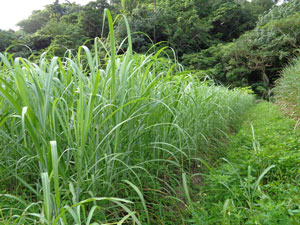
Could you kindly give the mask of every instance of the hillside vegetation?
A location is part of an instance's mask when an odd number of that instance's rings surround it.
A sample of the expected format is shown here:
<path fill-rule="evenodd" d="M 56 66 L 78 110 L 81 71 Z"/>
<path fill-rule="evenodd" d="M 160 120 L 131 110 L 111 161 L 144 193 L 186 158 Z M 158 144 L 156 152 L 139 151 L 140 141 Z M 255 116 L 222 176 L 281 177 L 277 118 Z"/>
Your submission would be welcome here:
<path fill-rule="evenodd" d="M 291 0 L 279 6 L 274 7 L 266 13 L 260 16 L 255 28 L 253 30 L 246 32 L 237 39 L 232 42 L 226 43 L 221 43 L 213 46 L 200 52 L 183 56 L 183 63 L 187 65 L 192 69 L 200 69 L 202 74 L 207 74 L 223 84 L 228 85 L 232 87 L 249 86 L 258 94 L 266 98 L 270 97 L 272 93 L 271 90 L 274 86 L 275 81 L 279 78 L 280 72 L 288 63 L 291 59 L 299 53 L 300 41 L 300 5 L 298 0 Z"/>
<path fill-rule="evenodd" d="M 227 42 L 239 37 L 244 32 L 254 28 L 259 15 L 272 7 L 276 3 L 272 0 L 253 0 L 251 3 L 246 0 L 239 1 L 231 0 L 139 0 L 99 0 L 91 1 L 87 4 L 83 6 L 73 3 L 53 0 L 53 3 L 48 5 L 42 10 L 33 11 L 29 17 L 19 22 L 20 31 L 15 32 L 11 31 L 1 31 L 0 34 L 3 38 L 0 42 L 0 50 L 3 51 L 11 44 L 24 44 L 30 47 L 34 53 L 42 51 L 48 50 L 55 54 L 64 54 L 65 49 L 72 49 L 76 50 L 84 41 L 97 37 L 106 38 L 108 34 L 108 28 L 107 24 L 103 19 L 105 8 L 109 8 L 113 15 L 123 14 L 127 16 L 133 33 L 132 40 L 134 45 L 133 49 L 138 52 L 146 52 L 153 43 L 166 42 L 167 46 L 172 46 L 176 51 L 180 55 L 193 52 L 198 52 L 203 49 L 220 42 Z M 118 42 L 123 40 L 127 35 L 126 28 L 121 20 L 120 23 L 116 23 L 116 34 Z M 26 49 L 20 49 L 16 48 L 12 49 L 17 53 L 26 53 Z"/>

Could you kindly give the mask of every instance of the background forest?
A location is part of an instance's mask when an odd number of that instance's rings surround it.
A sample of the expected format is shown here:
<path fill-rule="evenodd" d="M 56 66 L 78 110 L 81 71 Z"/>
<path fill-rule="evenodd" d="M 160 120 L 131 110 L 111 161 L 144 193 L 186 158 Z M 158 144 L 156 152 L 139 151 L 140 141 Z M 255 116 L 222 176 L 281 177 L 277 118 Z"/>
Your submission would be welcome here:
<path fill-rule="evenodd" d="M 87 46 L 92 46 L 95 37 L 101 37 L 104 41 L 108 34 L 108 24 L 103 25 L 103 14 L 105 8 L 109 8 L 113 16 L 120 14 L 127 15 L 132 33 L 133 51 L 140 53 L 144 53 L 149 50 L 153 43 L 172 47 L 180 61 L 187 69 L 196 70 L 200 77 L 208 75 L 224 85 L 232 87 L 240 86 L 244 87 L 251 86 L 256 93 L 266 98 L 270 96 L 270 90 L 275 81 L 279 76 L 279 72 L 298 51 L 300 40 L 300 5 L 297 0 L 286 1 L 279 6 L 277 0 L 254 0 L 250 2 L 246 0 L 115 0 L 111 1 L 101 0 L 93 1 L 83 6 L 67 1 L 62 3 L 57 0 L 42 10 L 33 11 L 31 16 L 18 23 L 19 31 L 8 31 L 0 30 L 0 52 L 11 46 L 8 52 L 13 52 L 17 56 L 27 57 L 47 51 L 54 55 L 63 56 L 67 49 L 76 49 L 85 42 Z M 120 20 L 116 20 L 116 40 L 119 44 L 127 35 L 125 24 Z"/>

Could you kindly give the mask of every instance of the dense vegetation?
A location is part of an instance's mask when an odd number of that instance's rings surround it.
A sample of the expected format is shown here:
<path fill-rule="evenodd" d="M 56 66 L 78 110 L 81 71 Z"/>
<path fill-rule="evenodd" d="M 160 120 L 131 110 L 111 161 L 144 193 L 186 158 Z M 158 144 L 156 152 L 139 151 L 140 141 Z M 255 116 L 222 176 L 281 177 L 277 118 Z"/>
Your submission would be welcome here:
<path fill-rule="evenodd" d="M 34 11 L 30 17 L 19 22 L 20 31 L 0 31 L 0 187 L 0 224 L 9 224 L 174 224 L 300 224 L 298 165 L 299 161 L 300 71 L 299 58 L 289 60 L 298 54 L 300 42 L 300 5 L 298 0 L 290 0 L 279 6 L 272 0 L 145 0 L 92 1 L 84 6 L 69 2 L 60 4 L 58 0 L 41 10 Z M 278 108 L 270 103 L 261 103 L 255 106 L 253 91 L 263 97 L 273 100 L 278 104 Z M 288 119 L 279 112 L 279 108 L 294 119 Z"/>
<path fill-rule="evenodd" d="M 102 224 L 112 222 L 144 224 L 177 224 L 186 219 L 185 205 L 192 200 L 189 194 L 190 178 L 194 168 L 203 163 L 202 156 L 210 155 L 219 140 L 236 127 L 240 117 L 254 102 L 254 98 L 245 91 L 239 90 L 230 91 L 223 87 L 216 87 L 209 81 L 201 81 L 187 72 L 183 72 L 180 65 L 160 56 L 164 52 L 164 47 L 154 54 L 146 55 L 133 54 L 129 37 L 129 47 L 124 55 L 116 55 L 112 18 L 108 14 L 110 33 L 110 44 L 106 59 L 100 57 L 106 46 L 100 39 L 95 39 L 93 52 L 84 46 L 80 47 L 76 56 L 66 53 L 67 57 L 59 58 L 42 54 L 36 63 L 24 58 L 16 58 L 8 54 L 0 54 L 0 82 L 1 105 L 0 130 L 1 137 L 0 148 L 1 162 L 0 166 L 1 188 L 1 200 L 0 206 L 2 223 L 15 224 L 31 224 L 35 223 L 56 224 Z"/>
<path fill-rule="evenodd" d="M 229 138 L 230 142 L 219 148 L 220 152 L 219 157 L 212 165 L 208 166 L 207 172 L 202 173 L 203 178 L 202 186 L 198 192 L 197 197 L 198 201 L 191 204 L 189 208 L 192 216 L 191 223 L 200 224 L 300 224 L 300 218 L 299 160 L 300 138 L 299 126 L 300 106 L 300 63 L 298 57 L 282 71 L 281 76 L 276 83 L 274 99 L 278 106 L 264 102 L 259 103 L 245 114 L 243 125 L 237 134 Z M 290 117 L 285 117 L 283 113 Z"/>
<path fill-rule="evenodd" d="M 72 3 L 61 3 L 57 0 L 52 4 L 47 6 L 42 10 L 34 11 L 30 17 L 18 23 L 21 31 L 14 33 L 15 37 L 10 40 L 12 44 L 17 42 L 28 45 L 33 51 L 43 51 L 52 46 L 63 46 L 68 49 L 76 49 L 86 40 L 90 38 L 101 37 L 107 37 L 108 28 L 103 26 L 103 13 L 105 8 L 109 8 L 114 15 L 121 13 L 127 16 L 133 33 L 138 32 L 144 33 L 134 34 L 132 38 L 135 51 L 142 52 L 147 51 L 152 44 L 151 40 L 156 43 L 162 41 L 175 48 L 179 55 L 195 52 L 221 42 L 226 42 L 239 37 L 242 33 L 255 27 L 258 15 L 271 8 L 276 3 L 271 0 L 257 0 L 250 2 L 245 0 L 241 1 L 227 0 L 158 0 L 160 1 L 146 0 L 142 1 L 136 0 L 131 0 L 113 1 L 109 4 L 104 0 L 91 1 L 88 5 L 82 6 Z M 124 23 L 120 23 L 117 32 L 117 37 L 122 39 L 127 36 L 126 29 Z M 5 39 L 0 46 L 7 45 L 8 43 Z M 2 31 L 3 35 L 9 35 L 8 32 Z"/>
<path fill-rule="evenodd" d="M 292 0 L 280 6 L 276 6 L 277 0 L 255 0 L 251 1 L 243 0 L 115 0 L 108 4 L 106 0 L 92 1 L 88 4 L 83 6 L 73 3 L 61 3 L 57 0 L 42 10 L 34 11 L 30 17 L 18 23 L 21 31 L 0 31 L 0 51 L 5 50 L 9 45 L 14 45 L 9 51 L 14 53 L 18 56 L 27 57 L 33 54 L 38 55 L 45 51 L 58 56 L 63 56 L 66 49 L 77 50 L 85 41 L 92 40 L 85 44 L 91 48 L 95 37 L 106 38 L 108 34 L 108 28 L 107 23 L 103 23 L 103 13 L 105 8 L 109 8 L 114 16 L 121 13 L 127 16 L 133 34 L 132 39 L 134 52 L 145 53 L 151 47 L 153 43 L 172 47 L 179 58 L 187 68 L 201 70 L 200 77 L 204 74 L 212 77 L 223 84 L 231 86 L 251 86 L 258 94 L 267 96 L 271 87 L 278 76 L 278 72 L 299 46 L 299 15 L 299 5 L 297 0 Z M 127 35 L 126 27 L 123 21 L 118 19 L 115 24 L 116 30 L 116 41 L 119 45 Z M 122 49 L 117 53 L 122 53 Z"/>
<path fill-rule="evenodd" d="M 194 69 L 202 69 L 201 74 L 208 74 L 224 84 L 229 85 L 234 87 L 239 86 L 251 86 L 255 92 L 265 97 L 269 97 L 275 81 L 279 76 L 281 69 L 288 63 L 290 59 L 298 53 L 300 45 L 300 5 L 298 0 L 292 0 L 278 7 L 274 7 L 266 13 L 260 16 L 255 29 L 247 32 L 232 42 L 224 44 L 215 45 L 198 53 L 183 56 L 183 62 Z"/>

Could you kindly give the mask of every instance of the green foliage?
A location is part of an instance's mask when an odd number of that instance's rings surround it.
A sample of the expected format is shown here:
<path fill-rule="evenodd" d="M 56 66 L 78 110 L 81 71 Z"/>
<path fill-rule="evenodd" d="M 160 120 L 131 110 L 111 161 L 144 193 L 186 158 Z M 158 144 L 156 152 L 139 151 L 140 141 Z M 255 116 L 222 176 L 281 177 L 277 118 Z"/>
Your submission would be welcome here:
<path fill-rule="evenodd" d="M 204 7 L 204 0 L 194 0 L 192 1 L 180 0 L 178 1 L 163 1 L 162 10 L 162 14 L 163 14 L 157 22 L 157 24 L 162 24 L 168 38 L 167 40 L 170 44 L 178 53 L 180 55 L 187 52 L 193 52 L 199 50 L 208 46 L 209 38 L 207 22 L 199 16 L 199 11 L 202 5 Z"/>
<path fill-rule="evenodd" d="M 124 55 L 117 55 L 112 19 L 108 10 L 109 36 L 110 44 L 106 59 L 99 58 L 106 45 L 99 39 L 95 40 L 93 53 L 85 46 L 80 47 L 76 55 L 68 54 L 60 58 L 42 54 L 36 62 L 23 58 L 14 58 L 8 54 L 0 54 L 0 138 L 0 154 L 1 158 L 0 167 L 1 200 L 0 205 L 0 222 L 12 224 L 88 224 L 92 222 L 96 224 L 122 223 L 133 224 L 154 224 L 159 220 L 166 224 L 177 224 L 183 217 L 182 203 L 190 202 L 189 187 L 190 172 L 195 162 L 202 161 L 198 155 L 210 155 L 212 147 L 238 124 L 241 114 L 254 103 L 254 97 L 240 90 L 229 91 L 226 87 L 213 86 L 210 81 L 202 82 L 189 73 L 182 71 L 182 66 L 167 58 L 160 57 L 165 47 L 150 55 L 141 55 L 132 53 L 131 36 L 128 32 L 128 48 Z"/>
<path fill-rule="evenodd" d="M 32 15 L 28 18 L 19 22 L 17 25 L 25 32 L 29 34 L 33 34 L 34 33 L 42 27 L 47 24 L 47 23 L 50 19 L 50 17 L 51 13 L 47 10 L 36 10 L 38 11 L 33 11 Z"/>
<path fill-rule="evenodd" d="M 119 0 L 113 1 L 99 0 L 90 2 L 86 5 L 82 6 L 69 2 L 60 4 L 58 0 L 47 6 L 42 10 L 34 11 L 30 17 L 17 23 L 23 32 L 20 36 L 21 42 L 31 48 L 34 54 L 52 49 L 52 53 L 62 57 L 64 47 L 75 49 L 79 47 L 82 42 L 99 37 L 105 39 L 108 35 L 108 25 L 103 20 L 103 13 L 106 8 L 110 9 L 113 15 L 117 15 L 121 12 L 128 16 L 128 20 L 134 34 L 132 38 L 133 49 L 138 52 L 146 52 L 153 42 L 162 44 L 160 46 L 171 46 L 179 57 L 185 54 L 193 54 L 202 50 L 218 44 L 221 42 L 227 42 L 239 37 L 243 33 L 248 30 L 253 28 L 258 14 L 270 8 L 274 3 L 270 0 L 263 4 L 260 0 L 252 1 L 251 3 L 245 0 L 238 1 L 232 0 L 182 0 L 178 1 L 170 0 L 162 0 L 158 1 L 154 0 L 138 1 Z M 116 31 L 117 42 L 120 43 L 127 37 L 126 27 L 123 22 L 118 22 L 114 25 L 118 27 Z M 4 49 L 9 46 L 5 44 Z M 58 26 L 57 30 L 53 29 Z"/>
<path fill-rule="evenodd" d="M 142 44 L 147 45 L 151 44 L 150 38 L 159 42 L 164 41 L 174 48 L 180 57 L 184 54 L 197 52 L 224 41 L 229 41 L 240 36 L 244 32 L 254 27 L 258 12 L 261 8 L 257 7 L 255 3 L 231 1 L 231 0 L 210 1 L 198 0 L 188 1 L 184 0 L 176 1 L 168 1 L 165 0 L 156 2 L 156 8 L 154 8 L 154 1 L 132 2 L 134 5 L 122 3 L 131 9 L 123 10 L 129 14 L 129 21 L 134 32 L 143 32 L 133 36 L 134 49 L 139 52 L 143 52 L 147 48 Z M 123 24 L 120 24 L 117 34 L 121 39 L 125 38 L 126 34 Z M 268 9 L 266 6 L 264 9 Z"/>
<path fill-rule="evenodd" d="M 0 30 L 0 52 L 3 51 L 7 50 L 5 49 L 7 48 L 11 45 L 16 41 L 17 37 L 14 31 L 11 30 L 9 31 Z"/>
<path fill-rule="evenodd" d="M 81 45 L 87 38 L 82 34 L 83 32 L 78 26 L 74 24 L 70 24 L 63 21 L 59 21 L 55 19 L 52 19 L 52 20 L 48 22 L 46 26 L 45 26 L 36 33 L 37 38 L 38 37 L 45 37 L 47 41 L 48 40 L 52 40 L 51 41 L 50 45 L 45 44 L 42 48 L 47 48 L 51 50 L 54 55 L 63 55 L 67 49 L 77 49 L 77 47 Z"/>
<path fill-rule="evenodd" d="M 51 49 L 53 54 L 62 55 L 66 49 L 72 48 L 76 48 L 80 45 L 88 38 L 84 36 L 84 33 L 79 27 L 78 22 L 79 21 L 78 14 L 81 10 L 80 6 L 79 6 L 74 3 L 67 3 L 61 4 L 57 1 L 52 4 L 46 6 L 44 10 L 34 11 L 32 15 L 28 18 L 18 23 L 21 28 L 23 39 L 22 37 L 23 44 L 27 45 L 35 54 L 43 50 Z"/>
<path fill-rule="evenodd" d="M 153 27 L 155 23 L 156 19 L 159 20 L 159 18 L 163 16 L 160 12 L 155 15 L 152 8 L 146 5 L 141 4 L 131 12 L 131 15 L 128 19 L 132 32 L 133 32 L 132 37 L 132 42 L 134 50 L 138 52 L 145 52 L 152 46 L 153 32 Z M 125 39 L 127 35 L 126 27 L 124 21 L 121 21 L 118 25 L 116 31 L 117 40 L 121 41 Z M 166 33 L 160 25 L 156 25 L 157 31 L 157 37 L 159 41 L 164 40 Z"/>
<path fill-rule="evenodd" d="M 26 45 L 25 40 L 22 40 L 23 35 L 22 32 L 16 32 L 12 30 L 7 31 L 3 30 L 0 30 L 0 52 L 3 52 L 7 51 L 13 54 L 15 58 L 16 57 L 27 57 L 31 55 L 31 52 Z"/>
<path fill-rule="evenodd" d="M 258 23 L 259 26 L 262 26 L 273 20 L 277 20 L 282 19 L 295 14 L 296 13 L 300 11 L 300 7 L 297 0 L 290 0 L 283 4 L 279 7 L 274 7 L 267 13 L 261 16 L 260 17 Z"/>
<path fill-rule="evenodd" d="M 107 22 L 103 28 L 103 26 L 104 10 L 107 8 L 111 10 L 113 10 L 111 6 L 104 0 L 96 0 L 98 1 L 93 1 L 84 6 L 80 12 L 78 24 L 79 26 L 82 30 L 84 35 L 90 38 L 101 37 L 107 37 L 108 31 L 108 29 Z"/>
<path fill-rule="evenodd" d="M 196 224 L 298 224 L 300 220 L 299 207 L 300 200 L 299 196 L 300 190 L 298 185 L 299 181 L 299 161 L 300 157 L 299 150 L 300 145 L 299 140 L 300 134 L 299 130 L 294 130 L 295 121 L 285 118 L 282 114 L 278 112 L 278 108 L 270 103 L 260 103 L 247 113 L 247 119 L 241 129 L 236 136 L 232 137 L 230 143 L 222 149 L 225 159 L 218 161 L 218 165 L 214 172 L 205 175 L 205 183 L 197 197 L 200 202 L 194 203 L 193 220 Z"/>
<path fill-rule="evenodd" d="M 244 8 L 237 2 L 229 2 L 223 4 L 212 14 L 209 22 L 211 25 L 211 30 L 210 32 L 213 37 L 222 41 L 228 42 L 235 38 L 237 38 L 243 33 L 247 30 L 251 30 L 254 26 L 253 21 L 255 21 L 252 14 L 248 10 Z"/>
<path fill-rule="evenodd" d="M 196 54 L 183 56 L 184 63 L 192 68 L 196 68 L 204 70 L 215 79 L 227 85 L 234 86 L 252 86 L 253 90 L 260 95 L 266 98 L 270 96 L 271 89 L 275 81 L 279 76 L 279 72 L 288 61 L 292 57 L 297 54 L 300 46 L 300 22 L 299 5 L 297 0 L 293 0 L 280 6 L 277 6 L 261 17 L 255 29 L 244 34 L 239 38 L 231 43 L 213 46 L 206 50 Z"/>
<path fill-rule="evenodd" d="M 274 89 L 276 103 L 279 104 L 282 110 L 289 115 L 294 117 L 299 120 L 300 116 L 300 58 L 295 58 L 292 63 L 284 69 L 281 73 L 281 78 L 276 81 L 276 85 Z"/>
<path fill-rule="evenodd" d="M 252 0 L 250 10 L 255 11 L 253 14 L 254 16 L 258 17 L 266 12 L 268 12 L 274 5 L 274 4 L 278 2 L 278 0 Z"/>
<path fill-rule="evenodd" d="M 139 3 L 139 0 L 121 0 L 122 12 L 128 15 L 130 15 L 134 9 L 136 9 Z"/>

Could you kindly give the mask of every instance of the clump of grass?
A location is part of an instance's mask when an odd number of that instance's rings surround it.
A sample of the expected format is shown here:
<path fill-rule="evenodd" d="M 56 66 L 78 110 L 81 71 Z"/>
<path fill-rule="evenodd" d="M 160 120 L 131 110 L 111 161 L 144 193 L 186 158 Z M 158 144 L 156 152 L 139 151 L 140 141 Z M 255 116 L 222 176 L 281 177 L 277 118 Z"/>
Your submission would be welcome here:
<path fill-rule="evenodd" d="M 116 55 L 112 18 L 107 10 L 110 29 L 110 46 L 105 59 L 99 57 L 101 51 L 107 49 L 100 39 L 96 39 L 93 51 L 84 46 L 79 48 L 77 55 L 66 54 L 65 58 L 49 57 L 44 53 L 36 63 L 23 58 L 14 58 L 7 53 L 0 55 L 0 104 L 1 108 L 0 127 L 0 152 L 1 158 L 0 169 L 2 194 L 0 204 L 0 221 L 7 223 L 86 224 L 121 223 L 152 224 L 156 223 L 175 224 L 182 219 L 183 208 L 179 206 L 190 200 L 188 189 L 191 168 L 197 161 L 200 154 L 209 156 L 212 145 L 234 127 L 243 112 L 253 104 L 253 97 L 238 90 L 230 91 L 226 88 L 213 86 L 208 82 L 202 82 L 191 74 L 183 71 L 181 66 L 171 60 L 160 57 L 165 47 L 150 55 L 139 55 L 132 52 L 129 31 L 128 33 L 129 49 L 122 55 Z M 180 193 L 185 193 L 184 199 Z"/>
<path fill-rule="evenodd" d="M 282 110 L 295 118 L 300 119 L 300 58 L 295 58 L 290 65 L 285 68 L 282 72 L 281 78 L 277 80 L 276 85 L 274 89 L 276 103 L 279 104 Z"/>

